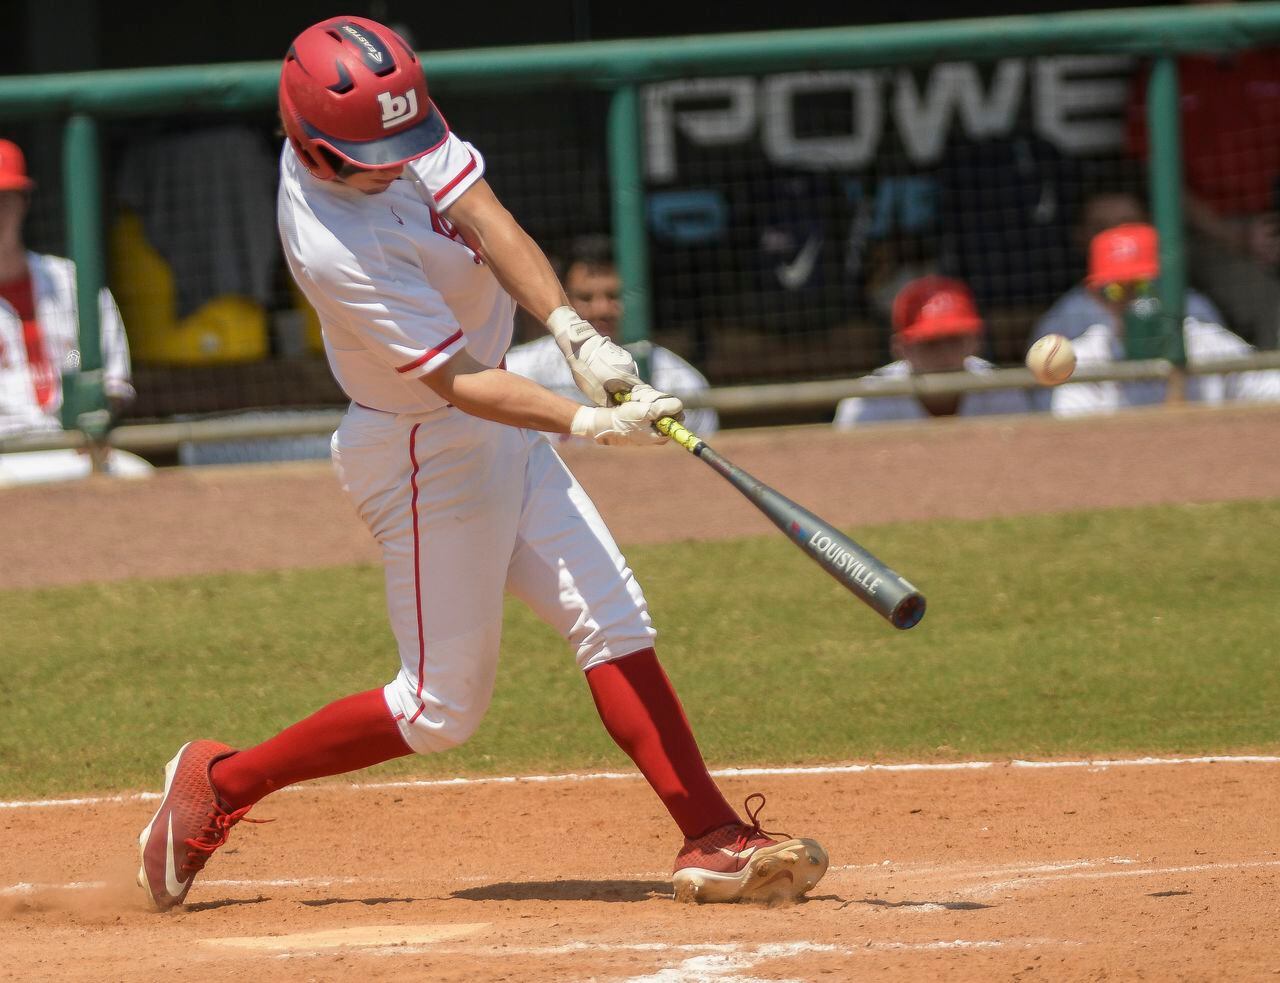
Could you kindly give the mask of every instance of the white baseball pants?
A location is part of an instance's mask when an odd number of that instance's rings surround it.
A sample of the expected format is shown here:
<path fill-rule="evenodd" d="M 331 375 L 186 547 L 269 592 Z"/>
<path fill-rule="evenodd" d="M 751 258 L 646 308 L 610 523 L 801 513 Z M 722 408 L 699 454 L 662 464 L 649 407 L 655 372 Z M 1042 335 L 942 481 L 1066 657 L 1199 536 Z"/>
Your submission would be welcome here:
<path fill-rule="evenodd" d="M 655 636 L 643 593 L 592 502 L 542 434 L 486 421 L 450 407 L 422 414 L 391 414 L 352 405 L 332 440 L 332 458 L 340 483 L 383 551 L 388 609 L 403 666 L 383 692 L 409 746 L 423 754 L 459 745 L 475 731 L 490 702 L 500 645 L 504 589 L 519 597 L 572 645 L 581 670 L 651 647 Z"/>

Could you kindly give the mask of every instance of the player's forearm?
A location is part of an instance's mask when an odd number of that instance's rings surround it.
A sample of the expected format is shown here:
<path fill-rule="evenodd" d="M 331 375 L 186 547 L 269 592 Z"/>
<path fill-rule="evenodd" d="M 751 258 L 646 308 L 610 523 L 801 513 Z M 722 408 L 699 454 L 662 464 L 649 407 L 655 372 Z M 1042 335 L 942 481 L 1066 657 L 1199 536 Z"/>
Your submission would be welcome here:
<path fill-rule="evenodd" d="M 544 324 L 552 311 L 568 304 L 566 295 L 548 260 L 540 248 L 498 200 L 483 179 L 466 192 L 449 210 L 448 217 L 459 228 L 468 244 L 480 254 L 501 285 L 517 303 Z"/>
<path fill-rule="evenodd" d="M 557 433 L 569 433 L 573 418 L 580 405 L 529 380 L 502 369 L 483 369 L 455 375 L 442 386 L 433 386 L 437 392 L 462 411 L 481 418 L 512 426 Z"/>

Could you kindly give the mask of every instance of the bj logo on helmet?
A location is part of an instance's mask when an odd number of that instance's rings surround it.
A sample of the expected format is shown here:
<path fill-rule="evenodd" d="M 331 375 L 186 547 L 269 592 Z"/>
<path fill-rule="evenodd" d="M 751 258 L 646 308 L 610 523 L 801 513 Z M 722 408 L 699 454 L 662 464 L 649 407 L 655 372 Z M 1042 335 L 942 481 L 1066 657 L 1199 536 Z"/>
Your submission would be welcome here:
<path fill-rule="evenodd" d="M 379 93 L 377 97 L 382 109 L 382 126 L 386 129 L 415 116 L 418 110 L 415 90 L 411 89 L 402 96 L 394 96 L 388 92 Z"/>

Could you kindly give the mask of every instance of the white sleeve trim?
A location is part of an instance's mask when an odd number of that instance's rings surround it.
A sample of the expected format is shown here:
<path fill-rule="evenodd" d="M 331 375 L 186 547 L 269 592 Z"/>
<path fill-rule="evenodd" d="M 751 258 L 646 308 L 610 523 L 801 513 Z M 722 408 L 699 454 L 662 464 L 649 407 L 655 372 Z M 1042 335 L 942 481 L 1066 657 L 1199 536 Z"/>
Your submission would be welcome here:
<path fill-rule="evenodd" d="M 463 143 L 469 155 L 469 160 L 437 191 L 432 194 L 432 200 L 437 211 L 444 212 L 478 181 L 483 177 L 485 170 L 485 162 L 483 157 L 471 144 Z"/>

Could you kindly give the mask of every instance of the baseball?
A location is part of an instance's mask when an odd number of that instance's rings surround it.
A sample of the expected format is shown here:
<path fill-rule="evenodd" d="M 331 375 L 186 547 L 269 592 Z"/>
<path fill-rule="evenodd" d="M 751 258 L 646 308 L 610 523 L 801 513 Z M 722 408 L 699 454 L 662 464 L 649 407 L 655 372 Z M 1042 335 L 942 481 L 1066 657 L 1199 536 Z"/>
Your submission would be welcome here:
<path fill-rule="evenodd" d="M 1058 385 L 1070 378 L 1074 371 L 1077 360 L 1073 346 L 1067 338 L 1057 334 L 1049 334 L 1039 340 L 1031 347 L 1026 356 L 1025 363 L 1038 382 L 1043 385 Z"/>

